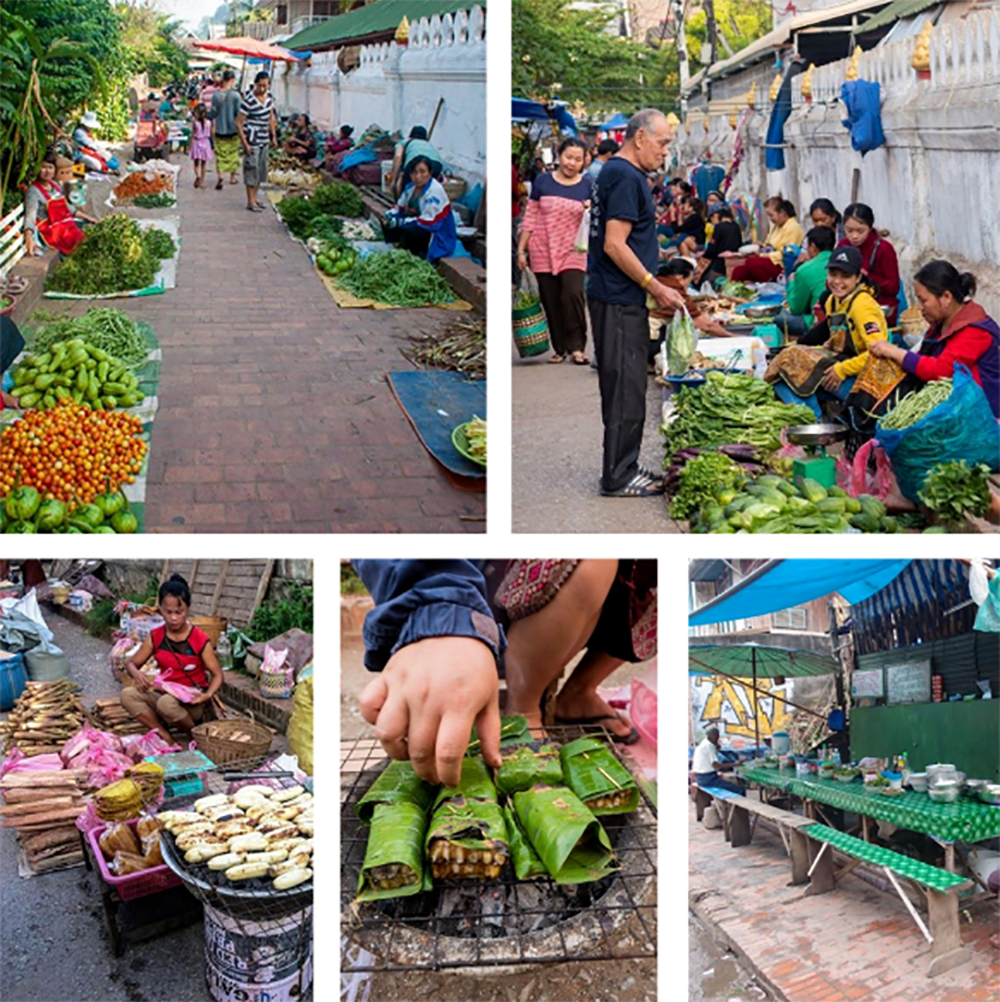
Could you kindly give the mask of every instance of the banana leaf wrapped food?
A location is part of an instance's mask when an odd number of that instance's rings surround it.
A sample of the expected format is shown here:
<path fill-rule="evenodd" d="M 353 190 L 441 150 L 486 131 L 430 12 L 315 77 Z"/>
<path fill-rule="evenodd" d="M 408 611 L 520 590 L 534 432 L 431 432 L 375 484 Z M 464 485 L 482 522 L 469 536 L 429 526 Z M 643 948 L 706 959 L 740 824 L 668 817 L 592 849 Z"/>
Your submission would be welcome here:
<path fill-rule="evenodd" d="M 434 798 L 435 788 L 419 777 L 409 761 L 393 761 L 379 776 L 355 806 L 356 815 L 365 823 L 370 823 L 376 806 L 380 804 L 410 803 L 419 807 L 425 814 Z"/>
<path fill-rule="evenodd" d="M 371 812 L 370 831 L 358 887 L 358 900 L 373 900 L 408 896 L 433 888 L 424 861 L 424 839 L 427 826 L 427 814 L 423 807 L 410 802 L 377 803 Z"/>
<path fill-rule="evenodd" d="M 639 799 L 639 789 L 631 774 L 605 745 L 595 739 L 584 737 L 563 745 L 560 752 L 563 772 L 566 784 L 595 815 L 622 814 L 637 810 Z"/>
<path fill-rule="evenodd" d="M 483 759 L 477 757 L 463 759 L 461 780 L 458 787 L 442 789 L 436 799 L 426 838 L 427 853 L 434 879 L 457 878 L 497 878 L 509 856 L 507 825 L 497 800 L 496 790 Z"/>
<path fill-rule="evenodd" d="M 527 719 L 522 715 L 501 717 L 501 746 L 515 746 L 519 744 L 530 743 L 531 739 Z M 471 739 L 465 754 L 469 756 L 481 755 L 481 744 L 475 727 L 471 734 Z"/>
<path fill-rule="evenodd" d="M 513 799 L 516 816 L 529 840 L 550 875 L 559 884 L 578 884 L 599 880 L 617 870 L 620 865 L 615 857 L 607 834 L 595 816 L 570 789 L 536 787 L 516 794 Z"/>
<path fill-rule="evenodd" d="M 536 785 L 559 786 L 563 785 L 563 774 L 558 747 L 547 743 L 534 752 L 529 746 L 522 746 L 502 752 L 502 764 L 495 774 L 496 785 L 499 792 L 509 796 L 516 792 L 527 790 Z"/>
<path fill-rule="evenodd" d="M 521 828 L 512 805 L 509 803 L 502 808 L 507 827 L 511 861 L 517 880 L 527 880 L 546 876 L 548 872 Z"/>

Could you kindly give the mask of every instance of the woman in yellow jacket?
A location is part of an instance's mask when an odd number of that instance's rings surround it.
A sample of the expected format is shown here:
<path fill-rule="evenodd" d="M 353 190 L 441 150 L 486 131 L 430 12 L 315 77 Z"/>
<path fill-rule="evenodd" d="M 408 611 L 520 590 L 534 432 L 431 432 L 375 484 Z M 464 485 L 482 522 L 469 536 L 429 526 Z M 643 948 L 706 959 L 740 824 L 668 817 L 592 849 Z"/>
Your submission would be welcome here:
<path fill-rule="evenodd" d="M 804 231 L 796 216 L 795 206 L 786 199 L 777 196 L 768 199 L 764 204 L 765 211 L 771 223 L 761 254 L 751 255 L 734 268 L 731 277 L 733 281 L 752 283 L 763 283 L 777 280 L 783 273 L 783 255 L 785 247 L 793 245 L 801 248 L 805 241 Z"/>

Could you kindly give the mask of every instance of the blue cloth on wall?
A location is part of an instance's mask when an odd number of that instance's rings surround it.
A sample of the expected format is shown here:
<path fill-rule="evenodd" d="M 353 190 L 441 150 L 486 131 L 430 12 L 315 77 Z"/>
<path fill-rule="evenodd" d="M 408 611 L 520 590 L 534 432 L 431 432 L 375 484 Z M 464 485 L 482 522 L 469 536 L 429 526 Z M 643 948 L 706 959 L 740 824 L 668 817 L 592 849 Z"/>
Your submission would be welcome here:
<path fill-rule="evenodd" d="M 725 169 L 719 165 L 705 163 L 698 166 L 693 173 L 692 180 L 698 197 L 702 202 L 706 202 L 709 193 L 719 188 L 725 176 Z"/>
<path fill-rule="evenodd" d="M 784 127 L 792 111 L 792 81 L 794 73 L 788 72 L 784 79 L 773 107 L 766 138 L 767 147 L 765 155 L 765 165 L 767 170 L 782 170 L 786 167 L 784 150 L 780 148 L 770 148 L 784 143 Z"/>
<path fill-rule="evenodd" d="M 841 89 L 841 99 L 847 108 L 848 118 L 841 123 L 850 130 L 852 148 L 864 154 L 878 148 L 885 143 L 885 136 L 881 125 L 880 108 L 880 83 L 863 80 L 845 82 Z"/>

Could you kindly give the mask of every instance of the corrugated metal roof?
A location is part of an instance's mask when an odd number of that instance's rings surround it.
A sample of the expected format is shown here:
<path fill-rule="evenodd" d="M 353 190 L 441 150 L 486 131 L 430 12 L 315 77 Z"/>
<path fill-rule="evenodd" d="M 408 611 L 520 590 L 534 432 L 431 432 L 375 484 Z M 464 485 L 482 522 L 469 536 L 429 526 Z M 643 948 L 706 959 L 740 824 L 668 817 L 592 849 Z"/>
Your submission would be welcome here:
<path fill-rule="evenodd" d="M 462 9 L 470 9 L 474 4 L 486 8 L 486 0 L 381 0 L 307 28 L 286 40 L 283 45 L 289 49 L 318 50 L 336 43 L 343 44 L 377 35 L 395 31 L 404 16 L 411 22 L 420 18 L 446 14 Z"/>
<path fill-rule="evenodd" d="M 763 58 L 787 43 L 795 31 L 836 20 L 843 17 L 849 17 L 873 8 L 884 6 L 889 0 L 850 0 L 832 6 L 820 8 L 788 19 L 776 28 L 725 60 L 714 63 L 707 71 L 709 79 L 724 76 L 756 58 Z M 688 90 L 693 90 L 706 74 L 704 69 L 689 80 Z"/>
<path fill-rule="evenodd" d="M 877 29 L 901 19 L 915 15 L 930 7 L 937 6 L 941 0 L 895 0 L 863 25 L 864 32 Z"/>

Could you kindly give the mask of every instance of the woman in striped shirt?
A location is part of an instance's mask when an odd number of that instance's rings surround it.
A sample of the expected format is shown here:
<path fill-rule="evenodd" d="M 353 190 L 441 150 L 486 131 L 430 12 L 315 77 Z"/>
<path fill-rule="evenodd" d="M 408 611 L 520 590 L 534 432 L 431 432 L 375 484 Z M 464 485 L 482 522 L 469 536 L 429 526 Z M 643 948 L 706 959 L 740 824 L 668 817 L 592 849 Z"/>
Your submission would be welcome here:
<path fill-rule="evenodd" d="M 540 298 L 547 317 L 553 351 L 550 362 L 559 363 L 570 357 L 576 364 L 585 365 L 590 361 L 584 353 L 587 335 L 584 282 L 587 264 L 587 253 L 576 249 L 574 245 L 585 210 L 589 208 L 593 181 L 582 174 L 586 148 L 580 139 L 568 138 L 558 147 L 558 167 L 554 172 L 539 174 L 533 183 L 518 242 L 518 265 L 523 270 L 530 267 L 538 282 Z"/>

